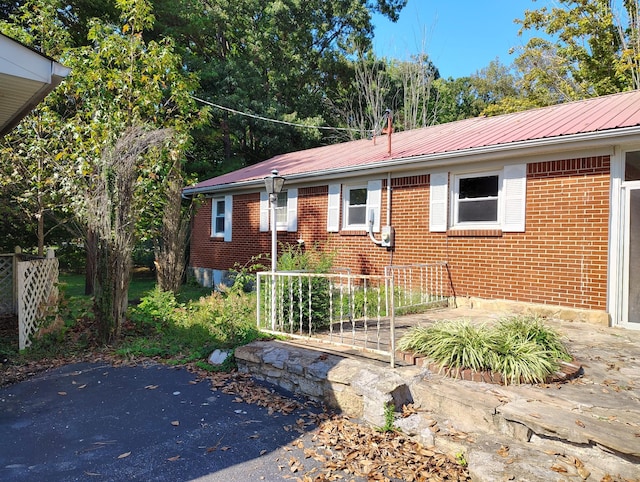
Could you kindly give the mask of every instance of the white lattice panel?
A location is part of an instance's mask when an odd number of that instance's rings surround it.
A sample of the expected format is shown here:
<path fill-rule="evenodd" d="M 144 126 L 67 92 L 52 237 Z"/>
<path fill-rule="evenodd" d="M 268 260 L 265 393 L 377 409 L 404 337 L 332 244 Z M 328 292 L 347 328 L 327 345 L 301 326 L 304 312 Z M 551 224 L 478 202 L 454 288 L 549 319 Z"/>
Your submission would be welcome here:
<path fill-rule="evenodd" d="M 16 313 L 16 309 L 14 297 L 13 272 L 13 255 L 5 256 L 0 256 L 0 315 L 13 315 Z"/>
<path fill-rule="evenodd" d="M 58 260 L 55 258 L 18 262 L 18 309 L 19 331 L 19 348 L 23 349 L 30 345 L 32 335 L 36 333 L 49 307 L 56 302 L 57 295 L 58 267 Z"/>

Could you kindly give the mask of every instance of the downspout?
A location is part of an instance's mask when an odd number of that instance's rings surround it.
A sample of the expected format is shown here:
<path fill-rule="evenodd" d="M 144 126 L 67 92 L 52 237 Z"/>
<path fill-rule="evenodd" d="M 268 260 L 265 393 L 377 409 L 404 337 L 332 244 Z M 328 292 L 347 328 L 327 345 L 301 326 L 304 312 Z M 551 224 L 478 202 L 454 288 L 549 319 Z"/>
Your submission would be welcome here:
<path fill-rule="evenodd" d="M 386 221 L 386 225 L 389 226 L 391 225 L 391 192 L 392 194 L 391 185 L 391 173 L 390 170 L 387 174 L 387 200 Z"/>
<path fill-rule="evenodd" d="M 386 221 L 386 225 L 391 227 L 391 210 L 392 204 L 391 200 L 392 196 L 391 179 L 391 174 L 390 170 L 387 174 L 387 198 Z M 389 264 L 391 267 L 393 264 L 393 259 L 395 248 L 395 243 L 389 250 L 390 255 Z"/>

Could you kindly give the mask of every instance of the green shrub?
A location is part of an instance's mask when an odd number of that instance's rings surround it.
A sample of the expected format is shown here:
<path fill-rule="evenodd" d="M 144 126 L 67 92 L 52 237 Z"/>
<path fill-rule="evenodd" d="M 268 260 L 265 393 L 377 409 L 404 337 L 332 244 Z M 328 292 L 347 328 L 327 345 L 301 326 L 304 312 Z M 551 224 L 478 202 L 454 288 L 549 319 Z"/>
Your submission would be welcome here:
<path fill-rule="evenodd" d="M 466 321 L 455 321 L 453 322 L 439 322 L 429 327 L 416 327 L 399 340 L 398 346 L 401 350 L 410 351 L 426 356 L 442 366 L 465 368 L 470 368 L 474 370 L 485 370 L 490 364 L 489 351 L 492 343 L 490 330 L 484 325 L 475 326 Z"/>
<path fill-rule="evenodd" d="M 282 307 L 283 330 L 295 332 L 302 330 L 307 332 L 310 322 L 312 331 L 328 326 L 331 320 L 330 311 L 330 282 L 329 278 L 315 277 L 309 279 L 294 276 L 290 278 L 278 277 L 278 296 L 282 297 L 276 304 Z M 294 272 L 327 273 L 332 269 L 334 255 L 323 252 L 316 246 L 303 249 L 299 246 L 287 246 L 283 251 L 278 260 L 278 271 L 285 272 Z M 270 286 L 265 286 L 265 290 L 270 290 Z"/>
<path fill-rule="evenodd" d="M 153 326 L 160 332 L 164 327 L 168 326 L 175 321 L 176 315 L 178 308 L 182 308 L 182 305 L 177 301 L 173 292 L 160 290 L 157 286 L 149 292 L 146 296 L 142 297 L 140 303 L 129 310 L 129 317 L 132 321 L 147 325 Z"/>
<path fill-rule="evenodd" d="M 500 336 L 504 333 L 504 338 L 514 336 L 523 341 L 532 341 L 546 350 L 550 352 L 553 357 L 560 360 L 570 361 L 572 358 L 563 344 L 560 335 L 552 329 L 546 326 L 540 318 L 531 316 L 513 316 L 500 321 L 497 328 L 498 336 Z"/>
<path fill-rule="evenodd" d="M 491 348 L 490 361 L 487 368 L 501 374 L 505 384 L 530 383 L 542 382 L 549 375 L 555 372 L 558 368 L 558 363 L 551 353 L 533 340 L 527 340 L 515 335 L 507 333 L 502 333 L 495 337 L 494 343 Z"/>
<path fill-rule="evenodd" d="M 224 348 L 231 349 L 254 340 L 261 336 L 255 322 L 255 295 L 231 291 L 224 293 L 214 292 L 210 295 L 184 304 L 178 303 L 171 292 L 162 292 L 156 288 L 143 298 L 139 305 L 130 309 L 129 318 L 134 326 L 130 331 L 131 336 L 123 341 L 118 351 L 124 356 L 133 356 L 137 355 L 169 358 L 182 363 L 206 358 L 215 348 Z"/>
<path fill-rule="evenodd" d="M 398 349 L 405 351 L 411 351 L 429 358 L 441 366 L 457 369 L 488 370 L 500 373 L 506 383 L 535 383 L 542 382 L 559 368 L 559 360 L 570 360 L 571 356 L 562 343 L 558 334 L 544 325 L 540 319 L 533 317 L 511 317 L 500 321 L 496 327 L 490 328 L 485 325 L 475 326 L 466 321 L 440 322 L 428 327 L 415 327 L 399 340 Z"/>
<path fill-rule="evenodd" d="M 257 256 L 253 256 L 248 262 L 243 265 L 236 263 L 231 271 L 233 283 L 229 290 L 236 293 L 240 292 L 249 293 L 255 291 L 256 275 L 257 272 L 266 270 L 266 266 L 261 261 L 264 257 L 264 255 L 259 255 Z"/>
<path fill-rule="evenodd" d="M 353 301 L 352 306 L 344 306 L 352 311 L 352 317 L 355 319 L 362 318 L 366 316 L 371 317 L 377 317 L 378 313 L 382 316 L 386 316 L 386 302 L 384 290 L 384 286 L 381 287 L 368 285 L 366 292 L 363 287 L 356 287 L 353 291 Z M 349 298 L 345 298 L 343 303 L 348 305 Z"/>

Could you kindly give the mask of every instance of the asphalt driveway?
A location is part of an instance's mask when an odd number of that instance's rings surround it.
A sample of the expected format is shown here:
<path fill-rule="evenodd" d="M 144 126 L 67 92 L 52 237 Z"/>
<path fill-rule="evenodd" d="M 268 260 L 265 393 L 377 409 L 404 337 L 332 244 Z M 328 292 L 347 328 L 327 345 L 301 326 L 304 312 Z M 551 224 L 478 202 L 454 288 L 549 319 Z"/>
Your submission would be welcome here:
<path fill-rule="evenodd" d="M 195 375 L 185 370 L 156 365 L 145 367 L 114 367 L 103 364 L 82 363 L 64 366 L 19 383 L 0 389 L 0 481 L 118 481 L 122 480 L 173 481 L 197 480 L 208 481 L 223 481 L 281 480 L 289 472 L 283 469 L 291 455 L 291 442 L 300 436 L 300 420 L 311 413 L 306 409 L 297 409 L 290 414 L 273 413 L 266 407 L 240 402 L 236 396 L 214 389 L 208 380 L 198 381 Z"/>

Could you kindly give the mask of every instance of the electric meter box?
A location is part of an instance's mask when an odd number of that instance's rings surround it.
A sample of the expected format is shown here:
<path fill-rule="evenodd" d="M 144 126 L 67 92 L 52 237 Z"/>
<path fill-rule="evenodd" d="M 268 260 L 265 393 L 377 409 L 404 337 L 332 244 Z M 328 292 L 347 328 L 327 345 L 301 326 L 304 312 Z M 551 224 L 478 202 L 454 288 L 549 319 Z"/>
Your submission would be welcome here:
<path fill-rule="evenodd" d="M 394 247 L 395 239 L 395 231 L 393 226 L 383 226 L 381 232 L 381 246 L 386 247 Z"/>

